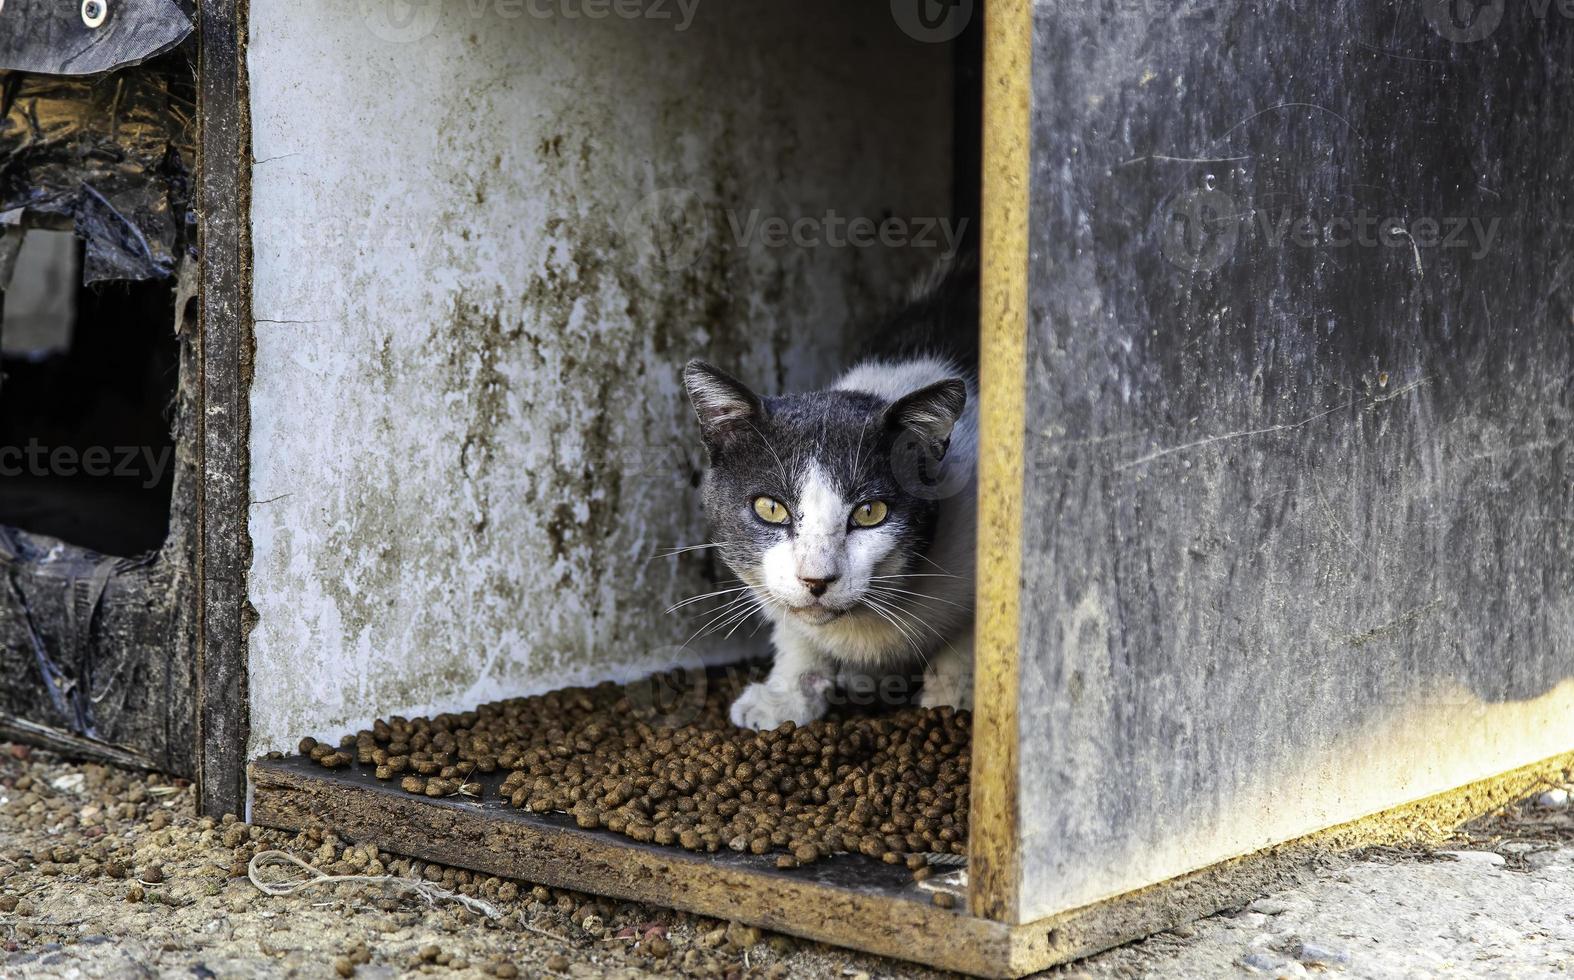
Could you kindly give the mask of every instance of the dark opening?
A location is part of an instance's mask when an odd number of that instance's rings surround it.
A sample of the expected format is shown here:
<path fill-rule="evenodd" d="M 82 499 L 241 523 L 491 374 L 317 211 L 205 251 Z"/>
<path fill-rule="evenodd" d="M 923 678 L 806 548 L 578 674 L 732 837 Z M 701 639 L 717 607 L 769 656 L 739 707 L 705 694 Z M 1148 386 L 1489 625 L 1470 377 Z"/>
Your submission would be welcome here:
<path fill-rule="evenodd" d="M 174 332 L 174 284 L 170 281 L 126 282 L 81 286 L 82 245 L 66 232 L 28 231 L 9 290 L 0 296 L 0 352 L 0 523 L 112 555 L 132 556 L 159 549 L 169 530 L 174 461 L 171 419 L 178 382 L 179 344 Z"/>

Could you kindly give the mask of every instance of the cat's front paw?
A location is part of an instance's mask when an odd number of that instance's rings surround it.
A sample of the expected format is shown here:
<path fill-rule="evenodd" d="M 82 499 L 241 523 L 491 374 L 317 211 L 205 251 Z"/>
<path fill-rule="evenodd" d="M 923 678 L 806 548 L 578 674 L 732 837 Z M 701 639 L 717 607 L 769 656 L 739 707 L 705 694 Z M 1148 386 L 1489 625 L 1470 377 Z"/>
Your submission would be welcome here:
<path fill-rule="evenodd" d="M 796 690 L 773 687 L 764 682 L 757 682 L 749 685 L 735 701 L 730 710 L 730 719 L 736 726 L 757 730 L 772 730 L 789 720 L 800 726 L 816 720 L 823 715 L 825 708 L 824 698 L 815 690 Z"/>

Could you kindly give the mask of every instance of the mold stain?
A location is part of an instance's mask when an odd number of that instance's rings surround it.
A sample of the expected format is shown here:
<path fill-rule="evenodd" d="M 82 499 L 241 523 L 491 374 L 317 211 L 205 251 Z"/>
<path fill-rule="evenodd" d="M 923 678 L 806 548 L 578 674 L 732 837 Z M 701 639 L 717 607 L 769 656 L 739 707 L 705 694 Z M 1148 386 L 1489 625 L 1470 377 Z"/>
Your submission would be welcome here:
<path fill-rule="evenodd" d="M 458 451 L 458 468 L 474 494 L 476 513 L 471 522 L 470 532 L 479 538 L 487 529 L 490 518 L 490 504 L 486 477 L 499 453 L 496 443 L 499 428 L 508 418 L 507 396 L 511 385 L 499 365 L 524 334 L 523 326 L 517 322 L 505 328 L 499 312 L 484 310 L 471 302 L 458 305 L 448 326 L 447 339 L 451 344 L 446 365 L 448 376 L 446 389 L 457 396 L 468 409 L 464 435 Z"/>

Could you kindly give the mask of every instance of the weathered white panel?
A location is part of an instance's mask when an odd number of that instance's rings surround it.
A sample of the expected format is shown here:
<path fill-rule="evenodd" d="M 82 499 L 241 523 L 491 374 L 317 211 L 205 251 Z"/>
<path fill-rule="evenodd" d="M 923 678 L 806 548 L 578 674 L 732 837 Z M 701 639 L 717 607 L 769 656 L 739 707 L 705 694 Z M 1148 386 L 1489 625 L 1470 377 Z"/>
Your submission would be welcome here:
<path fill-rule="evenodd" d="M 706 588 L 710 573 L 703 553 L 650 561 L 655 550 L 703 540 L 693 481 L 700 460 L 677 378 L 683 360 L 702 354 L 771 389 L 823 381 L 845 357 L 848 318 L 869 315 L 907 274 L 937 257 L 936 248 L 773 247 L 758 235 L 740 244 L 736 232 L 757 217 L 946 216 L 950 200 L 950 52 L 902 36 L 884 4 L 735 2 L 667 8 L 672 20 L 533 16 L 526 5 L 460 0 L 432 4 L 267 0 L 251 5 L 256 354 L 252 394 L 252 601 L 258 616 L 249 654 L 253 752 L 285 747 L 303 733 L 336 733 L 385 713 L 455 709 L 500 696 L 647 671 L 666 662 L 696 623 L 661 613 L 674 600 Z M 694 247 L 652 248 L 640 201 L 676 188 L 656 202 L 688 207 L 710 230 Z"/>

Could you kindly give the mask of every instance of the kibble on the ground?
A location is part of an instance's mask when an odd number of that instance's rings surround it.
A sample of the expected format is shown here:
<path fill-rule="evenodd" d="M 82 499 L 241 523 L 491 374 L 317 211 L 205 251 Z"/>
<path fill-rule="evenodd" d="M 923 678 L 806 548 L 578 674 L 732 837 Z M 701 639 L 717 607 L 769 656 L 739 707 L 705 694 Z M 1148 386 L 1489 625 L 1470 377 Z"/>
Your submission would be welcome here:
<path fill-rule="evenodd" d="M 906 708 L 874 715 L 848 711 L 799 728 L 789 722 L 772 731 L 739 730 L 728 721 L 726 709 L 748 678 L 731 674 L 707 685 L 690 721 L 674 726 L 640 695 L 613 683 L 485 704 L 473 711 L 422 718 L 389 717 L 333 746 L 303 738 L 299 750 L 326 768 L 341 768 L 355 762 L 410 793 L 432 797 L 481 797 L 486 775 L 506 773 L 497 791 L 512 805 L 533 813 L 567 812 L 583 828 L 604 828 L 638 841 L 713 853 L 724 848 L 776 856 L 775 865 L 787 869 L 848 851 L 921 870 L 925 853 L 966 854 L 971 714 L 946 708 Z"/>

